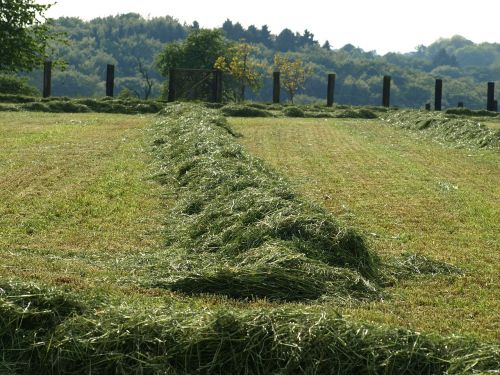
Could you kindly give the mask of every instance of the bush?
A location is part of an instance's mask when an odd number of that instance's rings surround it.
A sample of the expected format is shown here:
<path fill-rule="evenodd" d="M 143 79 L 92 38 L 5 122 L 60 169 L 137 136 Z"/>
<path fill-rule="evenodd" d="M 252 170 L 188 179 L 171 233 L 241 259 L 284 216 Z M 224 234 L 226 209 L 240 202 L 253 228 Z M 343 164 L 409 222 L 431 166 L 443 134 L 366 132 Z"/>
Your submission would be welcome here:
<path fill-rule="evenodd" d="M 30 96 L 38 96 L 39 94 L 38 90 L 32 86 L 28 84 L 27 79 L 14 76 L 4 75 L 0 75 L 0 93 L 5 94 L 19 95 Z"/>

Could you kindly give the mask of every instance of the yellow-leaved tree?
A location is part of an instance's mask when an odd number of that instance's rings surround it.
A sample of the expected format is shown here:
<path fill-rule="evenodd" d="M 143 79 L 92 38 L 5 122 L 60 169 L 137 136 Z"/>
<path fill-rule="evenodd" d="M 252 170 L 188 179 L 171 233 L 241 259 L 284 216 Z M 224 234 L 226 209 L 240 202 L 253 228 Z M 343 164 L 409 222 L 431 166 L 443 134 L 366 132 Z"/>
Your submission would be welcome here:
<path fill-rule="evenodd" d="M 293 103 L 293 100 L 295 95 L 299 89 L 304 88 L 304 84 L 306 80 L 313 72 L 312 68 L 305 65 L 302 60 L 297 58 L 293 60 L 287 55 L 275 54 L 274 59 L 274 70 L 280 72 L 280 83 L 288 93 L 289 100 Z"/>
<path fill-rule="evenodd" d="M 235 99 L 238 101 L 243 101 L 245 97 L 245 93 L 246 87 L 250 87 L 253 90 L 258 90 L 262 84 L 262 73 L 258 70 L 262 70 L 264 65 L 251 56 L 256 51 L 256 47 L 252 46 L 247 43 L 241 42 L 230 48 L 228 56 L 220 56 L 215 63 L 214 68 L 229 74 L 235 81 L 237 88 L 234 93 Z"/>

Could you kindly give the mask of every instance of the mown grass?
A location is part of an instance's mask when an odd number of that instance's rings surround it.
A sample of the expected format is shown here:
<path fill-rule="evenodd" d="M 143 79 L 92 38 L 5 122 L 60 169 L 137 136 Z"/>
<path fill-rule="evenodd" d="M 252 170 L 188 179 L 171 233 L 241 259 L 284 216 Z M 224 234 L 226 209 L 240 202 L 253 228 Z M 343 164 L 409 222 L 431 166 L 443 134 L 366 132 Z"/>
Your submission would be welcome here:
<path fill-rule="evenodd" d="M 233 119 L 229 123 L 244 136 L 239 141 L 253 154 L 262 158 L 291 179 L 301 193 L 329 209 L 334 215 L 364 234 L 368 240 L 370 248 L 383 255 L 395 255 L 405 252 L 414 252 L 457 265 L 466 271 L 466 276 L 451 278 L 438 277 L 415 279 L 398 283 L 391 291 L 395 297 L 385 301 L 373 303 L 352 309 L 342 309 L 343 313 L 359 319 L 411 328 L 416 330 L 446 334 L 464 334 L 495 340 L 500 339 L 500 289 L 498 277 L 500 266 L 500 157 L 497 151 L 457 149 L 441 145 L 413 133 L 388 127 L 377 120 L 285 119 Z"/>
<path fill-rule="evenodd" d="M 16 277 L 44 282 L 74 285 L 98 285 L 107 280 L 117 280 L 121 272 L 108 265 L 130 253 L 156 248 L 160 243 L 161 221 L 161 193 L 157 185 L 150 180 L 150 160 L 145 149 L 145 126 L 152 121 L 151 117 L 139 116 L 82 114 L 8 113 L 0 113 L 0 258 L 0 277 Z"/>
<path fill-rule="evenodd" d="M 320 210 L 309 211 L 310 203 L 288 192 L 294 190 L 278 181 L 273 185 L 265 178 L 278 176 L 259 161 L 250 162 L 270 174 L 244 174 L 241 179 L 231 180 L 232 173 L 243 167 L 225 169 L 220 157 L 247 160 L 232 139 L 227 145 L 217 143 L 212 136 L 226 127 L 222 118 L 185 109 L 186 130 L 190 124 L 195 127 L 190 136 L 168 139 L 161 136 L 161 125 L 174 127 L 170 134 L 176 134 L 177 121 L 160 121 L 152 135 L 147 125 L 153 118 L 88 114 L 64 115 L 13 113 L 0 115 L 1 147 L 0 151 L 1 217 L 0 272 L 0 346 L 4 349 L 0 358 L 0 372 L 29 374 L 70 373 L 108 374 L 125 373 L 345 373 L 459 373 L 495 368 L 499 356 L 498 345 L 485 345 L 469 339 L 443 337 L 390 327 L 379 322 L 395 322 L 355 313 L 380 309 L 375 305 L 341 310 L 352 317 L 340 317 L 337 303 L 286 303 L 261 299 L 233 300 L 224 296 L 204 295 L 189 296 L 154 287 L 158 267 L 164 265 L 163 273 L 176 272 L 175 264 L 158 262 L 171 251 L 178 251 L 182 241 L 176 243 L 171 239 L 181 235 L 172 221 L 200 212 L 194 204 L 178 212 L 174 209 L 181 194 L 183 183 L 191 187 L 195 182 L 169 172 L 171 160 L 166 152 L 155 153 L 159 160 L 155 163 L 147 149 L 153 140 L 156 148 L 166 142 L 186 142 L 185 149 L 179 143 L 176 148 L 180 154 L 195 145 L 200 159 L 204 155 L 212 158 L 191 169 L 211 183 L 228 181 L 209 193 L 206 205 L 223 200 L 219 195 L 228 187 L 236 187 L 233 198 L 238 199 L 237 191 L 272 185 L 275 192 L 286 191 L 285 197 L 307 215 L 318 212 L 319 221 L 304 220 L 306 232 L 292 232 L 292 245 L 313 238 L 317 224 L 330 219 Z M 486 323 L 483 336 L 471 329 L 456 332 L 492 340 L 494 336 Z M 213 230 L 221 214 L 212 222 L 205 223 L 207 234 L 216 238 L 218 234 Z M 276 250 L 271 243 L 259 256 L 264 261 Z M 453 283 L 464 278 L 448 276 L 435 279 Z M 402 299 L 399 294 L 392 294 L 392 306 Z M 207 236 L 191 242 L 202 246 Z M 181 117 L 182 111 L 173 113 L 174 120 Z M 246 250 L 239 245 L 230 251 Z M 276 217 L 276 223 L 290 223 Z M 285 258 L 295 264 L 299 258 Z M 215 126 L 213 135 L 206 127 Z M 244 265 L 253 266 L 251 257 Z M 274 232 L 267 230 L 264 240 Z M 208 153 L 206 146 L 217 147 Z M 180 213 L 178 218 L 164 217 Z M 193 191 L 203 195 L 203 188 Z M 207 254 L 196 261 L 201 264 Z M 246 232 L 241 227 L 236 234 Z"/>

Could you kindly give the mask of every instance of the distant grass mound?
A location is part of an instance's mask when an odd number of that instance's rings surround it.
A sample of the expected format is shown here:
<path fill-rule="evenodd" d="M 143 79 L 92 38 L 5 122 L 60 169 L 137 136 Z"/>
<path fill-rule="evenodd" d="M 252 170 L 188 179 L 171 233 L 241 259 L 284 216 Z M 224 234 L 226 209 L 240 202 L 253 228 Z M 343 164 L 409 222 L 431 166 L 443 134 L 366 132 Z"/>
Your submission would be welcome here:
<path fill-rule="evenodd" d="M 164 183 L 175 186 L 175 204 L 168 216 L 168 253 L 165 260 L 159 259 L 155 268 L 157 285 L 188 293 L 206 293 L 221 294 L 235 298 L 264 297 L 277 300 L 302 300 L 332 297 L 343 299 L 369 299 L 379 297 L 379 292 L 370 280 L 374 280 L 377 273 L 375 258 L 366 248 L 361 237 L 350 230 L 340 227 L 328 212 L 294 195 L 283 177 L 270 170 L 259 160 L 249 155 L 234 140 L 234 136 L 220 113 L 200 106 L 176 105 L 167 108 L 165 115 L 159 119 L 155 127 L 155 150 L 164 172 L 160 177 Z"/>
<path fill-rule="evenodd" d="M 471 119 L 465 118 L 452 114 L 447 114 L 439 112 L 435 112 L 408 110 L 387 112 L 384 118 L 389 124 L 402 128 L 426 133 L 431 137 L 439 141 L 451 143 L 460 146 L 500 149 L 500 131 L 491 129 L 480 123 Z"/>
<path fill-rule="evenodd" d="M 0 103 L 10 103 L 0 105 L 0 110 L 63 113 L 76 113 L 93 112 L 104 113 L 127 114 L 158 113 L 166 104 L 161 102 L 148 100 L 131 99 L 125 100 L 109 98 L 95 98 L 73 99 L 65 97 L 59 97 L 43 98 L 15 95 L 0 95 Z"/>

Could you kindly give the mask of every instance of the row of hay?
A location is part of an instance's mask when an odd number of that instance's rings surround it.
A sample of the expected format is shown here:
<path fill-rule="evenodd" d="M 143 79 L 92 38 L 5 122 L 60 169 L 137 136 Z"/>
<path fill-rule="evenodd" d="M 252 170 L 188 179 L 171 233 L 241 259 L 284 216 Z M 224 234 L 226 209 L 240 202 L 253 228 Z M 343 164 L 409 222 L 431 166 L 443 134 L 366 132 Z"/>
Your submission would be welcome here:
<path fill-rule="evenodd" d="M 9 95 L 0 95 L 0 111 L 22 111 L 39 112 L 62 113 L 83 113 L 87 112 L 110 113 L 132 114 L 145 113 L 158 113 L 165 105 L 165 103 L 155 101 L 131 99 L 124 100 L 109 98 L 94 99 L 94 98 L 73 99 L 62 97 L 47 98 L 43 99 L 32 97 Z"/>
<path fill-rule="evenodd" d="M 458 374 L 497 370 L 500 362 L 500 347 L 458 338 L 442 338 L 405 330 L 363 325 L 347 321 L 333 312 L 323 312 L 304 307 L 262 308 L 246 309 L 197 308 L 192 304 L 167 302 L 164 306 L 153 308 L 117 301 L 97 295 L 90 296 L 63 291 L 13 283 L 0 283 L 0 373 L 7 374 L 299 374 Z"/>
<path fill-rule="evenodd" d="M 373 119 L 378 118 L 378 112 L 386 112 L 387 108 L 338 106 L 330 107 L 315 105 L 301 105 L 303 106 L 288 105 L 284 106 L 276 104 L 247 103 L 249 104 L 230 104 L 222 106 L 214 106 L 220 108 L 225 116 L 236 117 L 270 117 L 279 116 L 301 118 L 350 118 Z M 207 107 L 214 107 L 212 104 Z"/>
<path fill-rule="evenodd" d="M 341 227 L 328 212 L 297 196 L 284 178 L 244 151 L 234 140 L 234 135 L 219 112 L 194 105 L 170 105 L 154 128 L 155 151 L 162 171 L 160 181 L 174 187 L 175 203 L 168 213 L 167 226 L 167 251 L 153 262 L 156 285 L 188 293 L 213 293 L 238 298 L 264 297 L 275 300 L 301 300 L 334 297 L 340 299 L 376 299 L 380 294 L 374 282 L 377 276 L 376 258 L 367 250 L 361 237 L 351 230 Z"/>
<path fill-rule="evenodd" d="M 500 149 L 500 131 L 489 128 L 478 121 L 449 113 L 409 110 L 400 110 L 398 111 L 390 111 L 384 117 L 387 123 L 400 128 L 422 132 L 439 141 L 453 144 L 458 146 Z"/>

